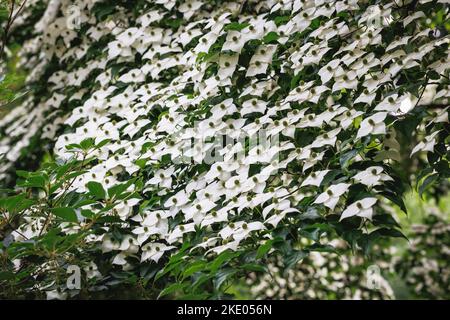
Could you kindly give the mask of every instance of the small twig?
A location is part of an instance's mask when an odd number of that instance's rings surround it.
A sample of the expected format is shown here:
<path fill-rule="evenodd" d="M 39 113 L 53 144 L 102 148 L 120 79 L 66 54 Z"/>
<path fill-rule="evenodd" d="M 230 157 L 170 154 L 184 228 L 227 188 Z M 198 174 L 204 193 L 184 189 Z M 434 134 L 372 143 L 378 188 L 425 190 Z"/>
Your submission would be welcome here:
<path fill-rule="evenodd" d="M 428 75 L 425 80 L 425 84 L 423 89 L 413 109 L 415 109 L 418 105 L 425 91 L 428 84 Z"/>
<path fill-rule="evenodd" d="M 21 236 L 26 240 L 29 240 L 29 238 L 27 237 L 21 232 L 17 230 L 19 228 L 15 228 L 10 222 L 8 218 L 4 212 L 2 212 L 3 216 L 4 216 L 4 220 L 7 226 L 8 225 L 13 231 L 14 232 L 15 232 Z"/>
<path fill-rule="evenodd" d="M 14 14 L 15 4 L 15 0 L 11 0 L 11 3 L 10 10 L 7 22 L 4 31 L 2 39 L 0 46 L 0 58 L 3 57 L 5 48 L 8 41 L 10 35 L 9 34 L 10 29 L 16 19 L 23 9 L 27 1 L 28 0 L 24 0 L 20 7 L 19 7 L 15 13 Z"/>

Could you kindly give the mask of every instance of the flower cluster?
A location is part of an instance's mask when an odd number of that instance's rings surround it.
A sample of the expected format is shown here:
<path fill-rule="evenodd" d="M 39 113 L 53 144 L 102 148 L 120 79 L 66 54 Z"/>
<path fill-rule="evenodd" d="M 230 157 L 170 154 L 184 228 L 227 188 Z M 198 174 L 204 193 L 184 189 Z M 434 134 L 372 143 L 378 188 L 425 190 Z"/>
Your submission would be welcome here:
<path fill-rule="evenodd" d="M 59 1 L 50 0 L 30 39 L 25 42 L 21 54 L 22 64 L 30 70 L 28 81 L 32 89 L 22 104 L 0 120 L 2 165 L 1 177 L 6 180 L 15 164 L 45 148 L 61 163 L 75 159 L 83 164 L 83 170 L 70 185 L 61 186 L 56 195 L 71 194 L 86 195 L 99 185 L 102 204 L 87 201 L 76 209 L 77 219 L 62 224 L 63 233 L 73 234 L 91 223 L 80 214 L 87 211 L 117 220 L 107 220 L 101 233 L 88 235 L 86 241 L 98 247 L 112 265 L 126 271 L 134 270 L 142 263 L 165 261 L 186 243 L 207 255 L 256 247 L 285 227 L 299 230 L 305 219 L 315 219 L 351 234 L 357 244 L 366 243 L 368 226 L 373 230 L 378 228 L 379 200 L 386 197 L 401 206 L 402 182 L 392 164 L 400 160 L 398 134 L 427 135 L 410 153 L 430 152 L 448 136 L 448 111 L 450 58 L 449 38 L 445 29 L 432 28 L 425 15 L 441 9 L 445 20 L 449 18 L 448 0 L 420 0 L 411 5 L 402 5 L 393 1 L 325 0 L 237 1 L 167 0 L 137 1 L 131 9 L 126 2 L 91 0 Z M 18 232 L 12 232 L 15 243 L 45 234 L 49 226 L 30 209 Z M 91 138 L 98 147 L 87 162 L 83 152 L 74 153 L 72 149 Z M 254 144 L 238 137 L 243 135 L 249 138 L 262 133 L 272 143 Z M 107 190 L 123 184 L 130 195 L 122 200 Z M 208 161 L 214 152 L 214 161 Z"/>

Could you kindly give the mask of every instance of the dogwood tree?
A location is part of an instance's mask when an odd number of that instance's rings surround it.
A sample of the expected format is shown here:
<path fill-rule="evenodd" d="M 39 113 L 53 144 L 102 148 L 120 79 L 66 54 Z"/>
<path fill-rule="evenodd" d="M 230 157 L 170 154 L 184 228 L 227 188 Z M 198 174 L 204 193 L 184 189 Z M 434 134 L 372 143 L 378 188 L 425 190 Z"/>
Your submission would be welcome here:
<path fill-rule="evenodd" d="M 450 95 L 449 0 L 297 0 L 228 1 L 212 0 L 146 0 L 124 1 L 90 0 L 28 0 L 10 28 L 9 40 L 21 43 L 20 66 L 28 71 L 25 96 L 0 122 L 0 177 L 5 188 L 0 204 L 1 277 L 4 295 L 56 298 L 115 296 L 125 287 L 138 297 L 226 298 L 229 284 L 248 273 L 267 273 L 267 262 L 276 257 L 287 269 L 314 255 L 351 249 L 369 256 L 381 238 L 403 236 L 388 207 L 397 206 L 406 211 L 402 196 L 409 186 L 438 196 L 447 192 L 450 173 L 448 106 Z M 68 286 L 69 266 L 80 267 L 81 286 Z M 346 248 L 332 246 L 337 238 L 346 243 Z"/>

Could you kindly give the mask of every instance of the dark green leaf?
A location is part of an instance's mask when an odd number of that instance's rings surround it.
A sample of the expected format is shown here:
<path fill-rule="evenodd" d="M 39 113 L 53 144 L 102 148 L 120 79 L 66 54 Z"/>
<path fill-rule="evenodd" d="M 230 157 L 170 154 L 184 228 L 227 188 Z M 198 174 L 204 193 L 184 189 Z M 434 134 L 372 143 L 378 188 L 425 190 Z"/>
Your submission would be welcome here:
<path fill-rule="evenodd" d="M 432 174 L 428 176 L 424 179 L 424 180 L 419 187 L 418 191 L 420 196 L 422 197 L 423 193 L 428 189 L 438 180 L 439 176 L 439 174 Z"/>
<path fill-rule="evenodd" d="M 106 195 L 106 193 L 102 186 L 99 182 L 91 181 L 86 185 L 90 193 L 90 194 L 94 195 L 97 199 L 105 199 Z"/>
<path fill-rule="evenodd" d="M 185 283 L 175 283 L 167 287 L 163 290 L 160 293 L 157 298 L 158 299 L 169 294 L 171 294 L 177 291 L 179 291 L 186 287 L 187 284 Z"/>
<path fill-rule="evenodd" d="M 74 209 L 72 208 L 66 207 L 63 207 L 59 208 L 54 208 L 51 210 L 53 214 L 61 218 L 66 221 L 71 222 L 78 222 L 78 219 Z"/>

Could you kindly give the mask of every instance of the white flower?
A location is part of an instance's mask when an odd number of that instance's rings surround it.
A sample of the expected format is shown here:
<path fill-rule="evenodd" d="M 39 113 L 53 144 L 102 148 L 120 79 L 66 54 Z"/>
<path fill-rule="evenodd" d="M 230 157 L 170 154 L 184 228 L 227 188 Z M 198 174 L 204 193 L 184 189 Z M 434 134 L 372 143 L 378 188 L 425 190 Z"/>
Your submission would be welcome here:
<path fill-rule="evenodd" d="M 364 89 L 360 96 L 354 101 L 355 105 L 357 103 L 365 103 L 371 105 L 374 100 L 376 96 L 376 91 L 371 92 L 370 93 L 368 89 Z"/>
<path fill-rule="evenodd" d="M 337 91 L 344 89 L 355 89 L 358 85 L 357 73 L 353 71 L 348 71 L 339 76 L 335 78 L 335 82 L 332 88 L 332 92 Z"/>
<path fill-rule="evenodd" d="M 379 166 L 371 166 L 373 167 L 369 167 L 363 171 L 360 172 L 354 176 L 353 177 L 354 180 L 370 187 L 380 184 L 383 181 L 392 181 L 393 179 L 389 176 L 387 174 L 381 173 L 383 172 L 383 168 Z"/>
<path fill-rule="evenodd" d="M 328 145 L 334 146 L 336 142 L 337 138 L 337 136 L 341 130 L 341 128 L 337 128 L 332 130 L 317 137 L 311 145 L 311 148 L 319 148 Z"/>
<path fill-rule="evenodd" d="M 236 112 L 237 110 L 232 98 L 228 99 L 227 99 L 216 105 L 211 109 L 212 117 L 215 119 L 220 119 L 226 115 L 230 115 Z"/>
<path fill-rule="evenodd" d="M 194 15 L 196 11 L 200 9 L 200 8 L 204 3 L 200 1 L 194 0 L 189 0 L 187 1 L 182 3 L 178 8 L 178 10 L 182 13 L 183 13 L 185 19 L 188 20 Z"/>
<path fill-rule="evenodd" d="M 363 114 L 365 114 L 361 111 L 357 111 L 353 109 L 349 110 L 348 110 L 338 117 L 335 118 L 335 120 L 340 121 L 340 125 L 344 130 L 348 128 L 353 122 L 353 120 Z"/>
<path fill-rule="evenodd" d="M 101 246 L 102 248 L 102 252 L 109 252 L 115 250 L 119 250 L 120 246 L 120 242 L 113 238 L 107 234 L 104 235 Z"/>
<path fill-rule="evenodd" d="M 338 202 L 341 196 L 347 191 L 350 186 L 350 184 L 344 183 L 340 183 L 335 185 L 331 185 L 327 190 L 319 195 L 314 202 L 315 203 L 324 205 L 332 210 L 334 210 L 334 209 Z"/>
<path fill-rule="evenodd" d="M 176 227 L 174 229 L 168 236 L 167 238 L 167 242 L 172 243 L 173 243 L 181 239 L 185 233 L 194 232 L 195 230 L 195 224 L 194 222 L 192 223 L 185 224 L 183 225 L 179 225 Z"/>
<path fill-rule="evenodd" d="M 301 187 L 310 185 L 319 187 L 321 183 L 325 176 L 330 170 L 321 170 L 323 171 L 313 172 L 302 182 Z"/>
<path fill-rule="evenodd" d="M 199 39 L 199 42 L 197 46 L 195 47 L 194 52 L 198 53 L 203 52 L 208 52 L 210 48 L 216 41 L 219 35 L 217 33 L 213 32 L 210 32 L 208 33 Z"/>
<path fill-rule="evenodd" d="M 183 189 L 176 194 L 170 198 L 165 202 L 165 207 L 178 207 L 183 205 L 187 203 L 189 200 L 185 191 Z"/>
<path fill-rule="evenodd" d="M 147 184 L 153 185 L 156 184 L 164 188 L 170 188 L 172 184 L 172 177 L 171 177 L 174 172 L 175 168 L 174 167 L 170 167 L 167 169 L 160 169 L 155 172 L 154 177 L 148 180 Z"/>
<path fill-rule="evenodd" d="M 137 239 L 138 244 L 141 245 L 152 235 L 157 234 L 164 236 L 166 235 L 169 229 L 168 220 L 168 213 L 163 211 L 159 211 L 147 212 L 144 213 L 144 220 L 140 215 L 133 217 L 134 222 L 135 221 L 141 222 L 141 226 L 134 229 L 132 232 L 138 236 Z"/>
<path fill-rule="evenodd" d="M 142 32 L 140 29 L 134 27 L 125 30 L 115 38 L 125 47 L 129 47 L 140 37 Z"/>
<path fill-rule="evenodd" d="M 342 68 L 343 67 L 339 67 L 340 60 L 339 59 L 335 59 L 331 61 L 326 65 L 320 69 L 318 73 L 321 78 L 322 84 L 326 83 L 332 79 L 336 73 L 339 74 L 345 73 L 344 72 Z"/>
<path fill-rule="evenodd" d="M 195 246 L 190 250 L 191 252 L 198 248 L 207 249 L 207 248 L 212 247 L 216 245 L 220 239 L 220 237 L 214 237 L 206 239 L 204 241 L 199 244 Z"/>
<path fill-rule="evenodd" d="M 257 49 L 255 54 L 251 58 L 249 66 L 247 70 L 246 76 L 249 77 L 259 74 L 265 73 L 269 64 L 271 63 L 273 54 L 276 50 L 276 45 L 269 45 L 265 46 L 261 46 Z"/>
<path fill-rule="evenodd" d="M 260 222 L 256 221 L 254 222 L 246 223 L 242 223 L 240 226 L 233 230 L 233 232 L 232 236 L 236 241 L 240 241 L 248 237 L 251 232 L 254 231 L 263 230 L 267 228 Z"/>
<path fill-rule="evenodd" d="M 232 76 L 234 72 L 238 62 L 239 56 L 238 54 L 229 55 L 227 54 L 222 54 L 219 59 L 219 63 L 218 61 L 219 66 L 218 75 L 220 79 L 224 79 Z"/>
<path fill-rule="evenodd" d="M 265 74 L 269 65 L 269 63 L 263 62 L 257 60 L 252 64 L 250 64 L 247 70 L 246 77 L 251 77 L 260 74 Z"/>
<path fill-rule="evenodd" d="M 420 151 L 425 151 L 432 152 L 434 151 L 434 147 L 436 143 L 436 136 L 440 131 L 438 130 L 427 136 L 413 148 L 413 149 L 410 156 L 411 156 L 415 153 L 419 152 Z"/>
<path fill-rule="evenodd" d="M 300 211 L 294 208 L 289 208 L 281 211 L 277 211 L 267 219 L 264 223 L 268 223 L 275 227 L 277 227 L 277 226 L 282 219 L 286 216 L 286 214 L 295 212 L 297 213 Z"/>
<path fill-rule="evenodd" d="M 369 197 L 355 202 L 346 208 L 342 213 L 341 218 L 340 216 L 340 221 L 346 218 L 354 216 L 358 216 L 363 218 L 372 219 L 373 211 L 373 207 L 377 201 L 377 199 L 372 197 Z"/>
<path fill-rule="evenodd" d="M 137 83 L 145 81 L 145 76 L 141 70 L 139 69 L 135 69 L 131 70 L 127 73 L 122 75 L 118 80 L 119 81 L 127 83 L 134 82 L 132 83 Z"/>
<path fill-rule="evenodd" d="M 223 45 L 222 50 L 225 51 L 229 50 L 238 53 L 240 53 L 247 40 L 239 31 L 231 30 L 227 35 L 225 43 Z"/>
<path fill-rule="evenodd" d="M 182 209 L 182 210 L 185 214 L 184 220 L 186 221 L 193 220 L 196 225 L 201 224 L 206 214 L 212 210 L 216 205 L 214 202 L 208 199 L 202 199 L 204 200 L 194 202 L 192 205 Z"/>
<path fill-rule="evenodd" d="M 268 104 L 265 101 L 257 99 L 252 99 L 244 102 L 242 106 L 241 113 L 242 116 L 247 114 L 254 113 L 264 113 Z"/>
<path fill-rule="evenodd" d="M 422 23 L 426 16 L 418 7 L 434 8 L 429 0 L 421 0 L 408 17 L 398 20 L 407 28 L 386 43 L 385 29 L 397 16 L 394 3 L 372 6 L 366 1 L 288 0 L 252 1 L 243 6 L 241 1 L 151 0 L 133 15 L 129 8 L 118 7 L 108 19 L 97 19 L 93 6 L 97 1 L 74 1 L 80 8 L 81 31 L 68 30 L 66 9 L 71 1 L 52 0 L 37 28 L 21 45 L 19 62 L 29 69 L 27 84 L 44 83 L 37 92 L 31 84 L 31 91 L 11 110 L 0 118 L 0 154 L 4 156 L 0 168 L 0 175 L 4 180 L 19 162 L 34 156 L 32 145 L 55 145 L 52 155 L 58 164 L 75 159 L 85 164 L 66 191 L 62 185 L 55 197 L 75 193 L 82 197 L 88 190 L 86 183 L 96 180 L 106 190 L 124 185 L 123 193 L 77 208 L 78 223 L 61 223 L 61 234 L 75 234 L 90 222 L 81 209 L 112 220 L 101 227 L 101 234 L 89 234 L 84 240 L 100 250 L 120 270 L 132 272 L 138 269 L 139 258 L 146 263 L 162 261 L 161 257 L 179 249 L 185 241 L 196 239 L 195 255 L 215 254 L 228 250 L 243 250 L 242 246 L 254 247 L 280 224 L 298 218 L 298 211 L 322 209 L 337 213 L 339 204 L 348 203 L 340 219 L 357 216 L 371 219 L 377 201 L 374 196 L 351 203 L 352 195 L 344 199 L 354 183 L 369 190 L 393 180 L 387 173 L 394 160 L 401 161 L 394 128 L 402 127 L 407 112 L 418 119 L 413 136 L 427 135 L 411 152 L 433 151 L 448 120 L 450 89 L 445 78 L 450 65 L 447 34 Z M 20 229 L 11 232 L 15 242 L 39 236 L 44 224 L 34 209 L 26 209 Z M 65 148 L 71 144 L 78 144 L 86 138 L 106 144 L 87 155 L 79 148 Z M 356 163 L 371 160 L 371 167 L 357 171 L 350 180 L 348 173 L 354 166 L 338 169 L 340 159 Z M 261 138 L 260 133 L 276 144 L 255 144 L 241 136 Z M 419 89 L 420 99 L 413 96 L 414 86 L 426 82 L 427 74 L 432 82 Z M 25 19 L 19 19 L 15 30 L 31 30 Z M 95 265 L 86 274 L 93 279 L 99 275 Z M 61 293 L 49 291 L 48 295 L 57 297 Z M 29 11 L 39 1 L 31 1 Z"/>
<path fill-rule="evenodd" d="M 207 215 L 204 217 L 201 223 L 201 227 L 209 226 L 209 225 L 220 222 L 226 222 L 228 219 L 228 214 L 229 208 L 225 207 L 217 211 L 213 210 Z"/>
<path fill-rule="evenodd" d="M 154 262 L 158 262 L 161 257 L 165 254 L 165 252 L 175 248 L 174 246 L 168 246 L 162 243 L 148 243 L 142 247 L 141 263 L 149 259 L 153 260 Z"/>
<path fill-rule="evenodd" d="M 217 246 L 207 251 L 206 253 L 212 251 L 217 254 L 219 254 L 229 249 L 229 250 L 236 251 L 238 248 L 240 242 L 239 240 L 235 240 L 233 241 L 225 241 L 223 245 Z"/>
<path fill-rule="evenodd" d="M 386 126 L 384 122 L 385 119 L 387 115 L 387 112 L 379 112 L 363 120 L 360 125 L 360 129 L 358 131 L 356 139 L 372 134 L 374 135 L 377 134 L 385 134 L 386 132 Z"/>

